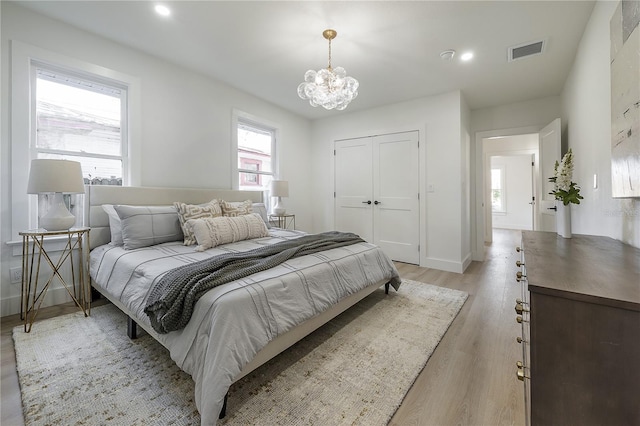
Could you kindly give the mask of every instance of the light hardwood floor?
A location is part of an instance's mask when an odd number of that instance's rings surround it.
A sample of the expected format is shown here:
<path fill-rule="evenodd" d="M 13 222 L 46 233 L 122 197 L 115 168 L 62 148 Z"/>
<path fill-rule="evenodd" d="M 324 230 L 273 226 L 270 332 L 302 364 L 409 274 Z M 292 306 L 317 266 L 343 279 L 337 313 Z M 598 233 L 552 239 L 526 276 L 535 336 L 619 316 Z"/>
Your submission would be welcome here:
<path fill-rule="evenodd" d="M 390 424 L 394 426 L 421 425 L 524 425 L 523 385 L 516 378 L 516 361 L 521 359 L 521 347 L 515 339 L 521 329 L 515 320 L 515 299 L 521 295 L 515 280 L 517 254 L 514 249 L 520 243 L 520 231 L 494 230 L 494 242 L 486 247 L 485 262 L 473 262 L 463 275 L 398 263 L 397 267 L 403 278 L 466 291 L 470 296 L 414 384 Z M 7 426 L 24 425 L 23 420 L 11 330 L 20 323 L 17 315 L 1 318 L 1 355 L 0 424 Z M 39 314 L 40 320 L 74 311 L 74 306 L 66 304 L 44 309 Z"/>

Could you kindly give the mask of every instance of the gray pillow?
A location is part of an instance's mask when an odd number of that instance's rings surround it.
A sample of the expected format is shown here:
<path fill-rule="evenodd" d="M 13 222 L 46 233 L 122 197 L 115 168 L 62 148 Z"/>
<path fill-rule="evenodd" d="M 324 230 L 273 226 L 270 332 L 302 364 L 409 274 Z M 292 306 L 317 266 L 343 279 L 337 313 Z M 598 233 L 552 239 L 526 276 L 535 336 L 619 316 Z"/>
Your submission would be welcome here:
<path fill-rule="evenodd" d="M 103 209 L 107 214 L 109 219 L 109 223 L 111 236 L 111 244 L 119 246 L 123 246 L 123 243 L 120 218 L 115 210 L 114 206 L 110 204 L 101 205 Z"/>
<path fill-rule="evenodd" d="M 121 222 L 123 245 L 126 250 L 134 249 L 172 241 L 180 241 L 184 238 L 176 209 L 172 206 L 138 206 L 116 205 L 114 207 L 119 217 Z"/>

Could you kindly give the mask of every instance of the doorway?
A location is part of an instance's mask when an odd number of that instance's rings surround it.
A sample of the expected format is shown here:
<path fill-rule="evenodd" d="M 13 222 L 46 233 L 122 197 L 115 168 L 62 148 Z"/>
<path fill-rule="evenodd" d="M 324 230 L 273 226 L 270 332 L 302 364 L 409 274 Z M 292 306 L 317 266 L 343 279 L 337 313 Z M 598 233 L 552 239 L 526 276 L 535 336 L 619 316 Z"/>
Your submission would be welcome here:
<path fill-rule="evenodd" d="M 490 198 L 492 229 L 533 230 L 534 226 L 534 175 L 535 153 L 529 154 L 507 155 L 492 155 L 489 160 L 490 170 L 489 189 L 488 193 Z"/>

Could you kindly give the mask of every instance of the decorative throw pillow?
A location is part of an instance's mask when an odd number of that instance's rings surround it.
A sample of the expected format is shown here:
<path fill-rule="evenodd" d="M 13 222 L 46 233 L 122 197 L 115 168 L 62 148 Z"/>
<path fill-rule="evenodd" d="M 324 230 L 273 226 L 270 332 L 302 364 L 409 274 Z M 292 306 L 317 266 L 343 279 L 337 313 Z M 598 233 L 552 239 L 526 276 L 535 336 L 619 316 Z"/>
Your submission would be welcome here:
<path fill-rule="evenodd" d="M 264 203 L 254 203 L 253 202 L 252 207 L 253 212 L 259 214 L 265 223 L 268 229 L 270 229 L 271 225 L 268 218 L 268 215 L 266 207 Z"/>
<path fill-rule="evenodd" d="M 120 219 L 122 227 L 122 236 L 124 248 L 127 250 L 145 247 L 166 242 L 177 241 L 183 240 L 183 235 L 180 225 L 176 209 L 172 206 L 136 206 L 116 205 L 114 207 Z"/>
<path fill-rule="evenodd" d="M 255 238 L 265 237 L 269 235 L 266 225 L 262 219 L 258 214 L 253 213 L 234 217 L 219 217 L 187 220 L 187 224 L 192 230 L 197 240 L 198 245 L 195 251 L 202 251 L 223 244 Z"/>
<path fill-rule="evenodd" d="M 192 205 L 179 202 L 175 202 L 173 204 L 177 211 L 180 225 L 184 235 L 184 245 L 191 245 L 196 244 L 196 240 L 195 236 L 189 227 L 186 226 L 186 222 L 191 219 L 196 219 L 210 217 L 217 217 L 222 216 L 222 210 L 219 201 L 216 199 L 212 199 L 209 203 L 198 205 Z"/>
<path fill-rule="evenodd" d="M 240 202 L 228 202 L 221 199 L 222 212 L 223 216 L 232 217 L 240 216 L 245 215 L 252 213 L 252 201 L 248 200 Z"/>
<path fill-rule="evenodd" d="M 121 222 L 120 218 L 115 210 L 114 206 L 110 204 L 102 205 L 103 210 L 107 213 L 109 220 L 109 224 L 111 236 L 111 244 L 119 246 L 123 245 L 122 231 L 121 226 Z"/>

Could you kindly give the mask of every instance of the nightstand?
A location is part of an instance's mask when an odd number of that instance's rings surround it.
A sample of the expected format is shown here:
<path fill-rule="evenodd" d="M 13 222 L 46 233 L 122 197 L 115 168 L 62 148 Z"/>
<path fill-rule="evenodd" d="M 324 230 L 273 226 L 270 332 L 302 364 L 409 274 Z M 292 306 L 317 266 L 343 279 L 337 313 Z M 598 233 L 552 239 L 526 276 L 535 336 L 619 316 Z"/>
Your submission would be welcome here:
<path fill-rule="evenodd" d="M 271 225 L 279 228 L 286 229 L 290 229 L 295 230 L 296 226 L 295 221 L 295 214 L 285 214 L 281 215 L 269 214 L 269 221 Z"/>
<path fill-rule="evenodd" d="M 25 231 L 19 233 L 23 238 L 22 271 L 23 275 L 22 284 L 20 316 L 24 321 L 25 332 L 30 332 L 37 315 L 38 311 L 44 300 L 47 291 L 56 276 L 73 300 L 86 316 L 90 315 L 90 286 L 87 281 L 89 277 L 89 226 L 60 231 L 49 231 L 42 229 L 37 229 Z M 59 252 L 59 257 L 55 262 L 45 248 L 45 241 L 53 237 L 62 237 L 63 248 Z M 71 273 L 71 282 L 67 282 L 63 276 L 61 268 L 68 260 Z M 51 269 L 51 275 L 45 282 L 44 271 L 41 275 L 41 265 L 43 260 Z"/>

